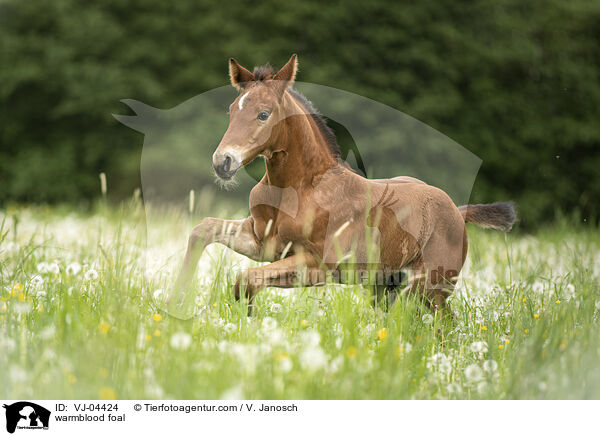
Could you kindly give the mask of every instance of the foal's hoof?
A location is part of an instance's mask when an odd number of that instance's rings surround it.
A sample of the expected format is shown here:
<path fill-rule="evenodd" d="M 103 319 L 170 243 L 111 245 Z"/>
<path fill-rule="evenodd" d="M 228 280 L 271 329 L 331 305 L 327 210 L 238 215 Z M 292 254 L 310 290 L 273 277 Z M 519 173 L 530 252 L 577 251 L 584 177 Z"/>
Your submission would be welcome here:
<path fill-rule="evenodd" d="M 157 303 L 158 309 L 166 313 L 170 316 L 183 320 L 190 320 L 194 315 L 195 311 L 195 307 L 193 293 L 188 293 L 184 291 L 177 291 L 171 290 L 165 299 Z"/>

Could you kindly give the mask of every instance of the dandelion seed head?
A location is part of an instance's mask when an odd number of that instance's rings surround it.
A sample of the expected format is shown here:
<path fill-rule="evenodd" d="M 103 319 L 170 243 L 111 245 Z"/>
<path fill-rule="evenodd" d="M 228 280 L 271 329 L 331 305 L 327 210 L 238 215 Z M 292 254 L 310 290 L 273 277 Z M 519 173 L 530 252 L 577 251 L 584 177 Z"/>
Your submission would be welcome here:
<path fill-rule="evenodd" d="M 498 368 L 498 364 L 495 360 L 491 360 L 491 359 L 483 362 L 483 368 L 485 372 L 492 373 L 496 372 Z"/>
<path fill-rule="evenodd" d="M 84 275 L 84 279 L 87 281 L 93 281 L 97 279 L 98 279 L 98 273 L 97 271 L 93 269 L 90 269 L 86 271 Z"/>
<path fill-rule="evenodd" d="M 476 382 L 480 381 L 483 377 L 483 372 L 479 365 L 475 364 L 470 364 L 472 365 L 467 366 L 465 370 L 465 375 L 468 381 L 471 382 Z"/>
<path fill-rule="evenodd" d="M 280 313 L 282 310 L 282 305 L 278 303 L 273 303 L 270 307 L 270 312 L 273 313 Z"/>
<path fill-rule="evenodd" d="M 488 346 L 486 342 L 484 341 L 476 341 L 471 344 L 470 348 L 472 352 L 477 353 L 486 353 L 488 350 Z"/>
<path fill-rule="evenodd" d="M 191 335 L 185 332 L 180 331 L 172 335 L 170 342 L 171 347 L 178 350 L 183 350 L 187 349 L 191 345 L 192 339 Z"/>

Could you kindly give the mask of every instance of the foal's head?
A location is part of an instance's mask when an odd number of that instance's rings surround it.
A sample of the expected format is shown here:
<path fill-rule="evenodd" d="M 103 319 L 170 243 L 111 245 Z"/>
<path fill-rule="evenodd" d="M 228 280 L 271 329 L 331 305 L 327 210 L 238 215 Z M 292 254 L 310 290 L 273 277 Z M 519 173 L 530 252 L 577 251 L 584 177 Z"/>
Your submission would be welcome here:
<path fill-rule="evenodd" d="M 256 67 L 252 73 L 240 65 L 235 59 L 231 58 L 229 62 L 229 72 L 232 85 L 240 91 L 239 95 L 229 108 L 230 120 L 229 126 L 222 140 L 213 155 L 213 167 L 218 177 L 225 180 L 231 179 L 239 169 L 261 155 L 270 158 L 274 152 L 278 151 L 275 146 L 283 131 L 282 120 L 291 115 L 292 108 L 286 107 L 284 98 L 288 87 L 292 85 L 295 79 L 297 68 L 297 57 L 294 53 L 290 59 L 277 73 L 269 67 Z"/>

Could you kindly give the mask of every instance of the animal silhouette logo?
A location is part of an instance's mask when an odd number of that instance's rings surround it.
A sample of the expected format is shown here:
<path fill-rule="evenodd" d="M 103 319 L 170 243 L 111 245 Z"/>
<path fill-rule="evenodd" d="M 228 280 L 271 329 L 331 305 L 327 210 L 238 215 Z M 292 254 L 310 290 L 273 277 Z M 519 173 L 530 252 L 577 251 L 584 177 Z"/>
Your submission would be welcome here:
<path fill-rule="evenodd" d="M 48 429 L 50 416 L 51 412 L 43 407 L 31 402 L 22 401 L 7 405 L 2 405 L 6 410 L 6 428 L 9 433 L 14 433 L 17 428 L 22 429 Z"/>

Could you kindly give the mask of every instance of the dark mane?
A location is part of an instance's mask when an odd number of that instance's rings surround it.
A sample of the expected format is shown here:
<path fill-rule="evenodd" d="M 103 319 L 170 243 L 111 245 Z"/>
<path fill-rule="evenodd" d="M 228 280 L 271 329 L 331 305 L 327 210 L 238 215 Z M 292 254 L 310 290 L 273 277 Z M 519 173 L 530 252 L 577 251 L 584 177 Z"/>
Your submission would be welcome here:
<path fill-rule="evenodd" d="M 311 116 L 315 122 L 329 147 L 330 150 L 334 157 L 341 159 L 341 151 L 334 132 L 327 124 L 326 120 L 318 111 L 306 97 L 297 91 L 289 87 L 288 91 L 292 97 L 302 105 Z"/>
<path fill-rule="evenodd" d="M 255 67 L 253 71 L 253 75 L 256 81 L 264 81 L 269 79 L 273 79 L 274 76 L 276 72 L 271 65 L 267 63 L 266 65 L 260 66 Z"/>

